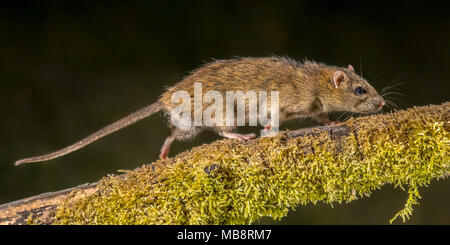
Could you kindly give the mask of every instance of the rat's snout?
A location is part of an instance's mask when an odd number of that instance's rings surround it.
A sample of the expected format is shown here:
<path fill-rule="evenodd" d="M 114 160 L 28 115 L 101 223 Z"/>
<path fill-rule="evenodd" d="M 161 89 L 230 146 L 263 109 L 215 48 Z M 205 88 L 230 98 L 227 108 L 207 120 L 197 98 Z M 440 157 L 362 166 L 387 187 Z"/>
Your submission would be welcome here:
<path fill-rule="evenodd" d="M 367 113 L 374 113 L 380 111 L 381 109 L 385 104 L 385 102 L 383 98 L 381 97 L 375 97 L 368 103 L 370 104 L 366 104 L 366 109 L 367 107 L 368 111 Z"/>
<path fill-rule="evenodd" d="M 380 103 L 378 105 L 380 110 L 385 104 L 385 101 L 382 99 Z"/>
<path fill-rule="evenodd" d="M 376 107 L 376 111 L 379 111 L 385 104 L 385 102 L 383 98 L 379 98 L 381 99 L 377 102 Z"/>

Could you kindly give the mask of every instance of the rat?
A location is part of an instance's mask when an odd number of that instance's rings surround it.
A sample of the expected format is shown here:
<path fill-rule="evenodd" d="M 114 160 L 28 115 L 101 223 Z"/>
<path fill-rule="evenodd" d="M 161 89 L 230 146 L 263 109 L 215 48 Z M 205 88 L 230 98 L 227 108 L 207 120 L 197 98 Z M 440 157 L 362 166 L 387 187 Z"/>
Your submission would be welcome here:
<path fill-rule="evenodd" d="M 288 120 L 296 118 L 311 118 L 322 124 L 327 125 L 339 123 L 329 120 L 327 114 L 331 112 L 352 112 L 365 114 L 378 112 L 386 102 L 365 79 L 355 73 L 353 66 L 341 67 L 305 60 L 300 62 L 287 57 L 271 56 L 273 57 L 238 57 L 226 60 L 214 60 L 201 66 L 187 75 L 179 82 L 165 91 L 156 102 L 136 111 L 121 119 L 97 131 L 75 143 L 59 150 L 43 155 L 23 159 L 16 161 L 15 165 L 26 163 L 45 161 L 60 157 L 77 150 L 99 139 L 161 111 L 167 116 L 178 106 L 171 102 L 172 95 L 177 91 L 187 91 L 192 96 L 194 92 L 194 83 L 202 83 L 203 91 L 213 90 L 218 91 L 224 95 L 226 91 L 279 91 L 279 120 L 280 124 Z M 256 134 L 242 134 L 235 132 L 237 126 L 202 126 L 178 127 L 169 122 L 170 132 L 162 146 L 159 157 L 163 159 L 168 157 L 171 144 L 176 140 L 184 140 L 192 138 L 205 129 L 213 130 L 223 137 L 247 141 L 254 139 Z M 266 125 L 264 129 L 270 129 L 271 125 Z M 245 107 L 246 115 L 248 115 L 248 107 Z"/>

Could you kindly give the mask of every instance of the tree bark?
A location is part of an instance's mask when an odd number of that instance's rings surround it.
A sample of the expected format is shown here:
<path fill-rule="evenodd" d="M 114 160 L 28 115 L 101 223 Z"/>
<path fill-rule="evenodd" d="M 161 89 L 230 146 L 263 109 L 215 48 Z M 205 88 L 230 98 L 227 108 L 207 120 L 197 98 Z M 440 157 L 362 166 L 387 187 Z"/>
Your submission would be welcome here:
<path fill-rule="evenodd" d="M 50 192 L 23 199 L 0 205 L 0 225 L 23 225 L 28 223 L 27 221 L 30 216 L 37 216 L 42 217 L 42 220 L 47 221 L 43 224 L 50 224 L 52 213 L 60 203 L 69 198 L 79 198 L 91 194 L 96 190 L 97 182 L 95 183 L 85 184 L 55 192 Z"/>

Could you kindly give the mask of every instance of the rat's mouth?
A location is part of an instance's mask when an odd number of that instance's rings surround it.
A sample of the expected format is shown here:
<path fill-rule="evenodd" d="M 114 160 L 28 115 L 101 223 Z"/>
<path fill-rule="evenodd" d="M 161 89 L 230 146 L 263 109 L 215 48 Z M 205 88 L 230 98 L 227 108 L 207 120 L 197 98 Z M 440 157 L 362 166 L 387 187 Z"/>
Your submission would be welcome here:
<path fill-rule="evenodd" d="M 380 111 L 385 104 L 384 100 L 382 101 L 376 105 L 377 108 L 373 111 L 377 112 Z"/>
<path fill-rule="evenodd" d="M 377 103 L 369 106 L 370 109 L 367 109 L 359 111 L 359 113 L 367 114 L 371 114 L 379 112 L 385 104 L 385 102 L 383 101 L 378 103 Z"/>
<path fill-rule="evenodd" d="M 365 114 L 369 114 L 377 112 L 378 111 L 371 111 L 365 110 L 367 111 L 360 111 L 359 113 Z"/>
<path fill-rule="evenodd" d="M 374 114 L 380 111 L 381 109 L 381 107 L 378 108 L 373 110 L 364 110 L 358 111 L 358 113 L 365 114 Z"/>

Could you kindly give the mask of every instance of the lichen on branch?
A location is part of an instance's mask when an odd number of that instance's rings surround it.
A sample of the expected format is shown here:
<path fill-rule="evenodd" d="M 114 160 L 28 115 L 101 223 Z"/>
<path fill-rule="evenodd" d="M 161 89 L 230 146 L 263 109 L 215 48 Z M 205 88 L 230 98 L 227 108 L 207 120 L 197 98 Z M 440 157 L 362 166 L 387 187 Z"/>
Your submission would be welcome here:
<path fill-rule="evenodd" d="M 449 151 L 450 103 L 445 103 L 439 106 L 423 106 L 393 113 L 354 118 L 345 123 L 349 129 L 349 133 L 336 139 L 326 131 L 321 133 L 293 138 L 287 131 L 273 138 L 260 138 L 248 144 L 226 139 L 194 148 L 171 159 L 162 160 L 140 167 L 121 176 L 111 175 L 101 180 L 95 193 L 76 200 L 69 199 L 57 208 L 54 217 L 54 224 L 250 224 L 263 217 L 271 217 L 277 221 L 299 205 L 315 204 L 319 202 L 332 203 L 347 203 L 362 197 L 368 197 L 375 190 L 389 183 L 410 193 L 404 208 L 400 210 L 391 221 L 400 216 L 404 222 L 412 213 L 413 205 L 418 203 L 420 187 L 428 186 L 432 180 L 442 178 L 450 171 Z"/>

